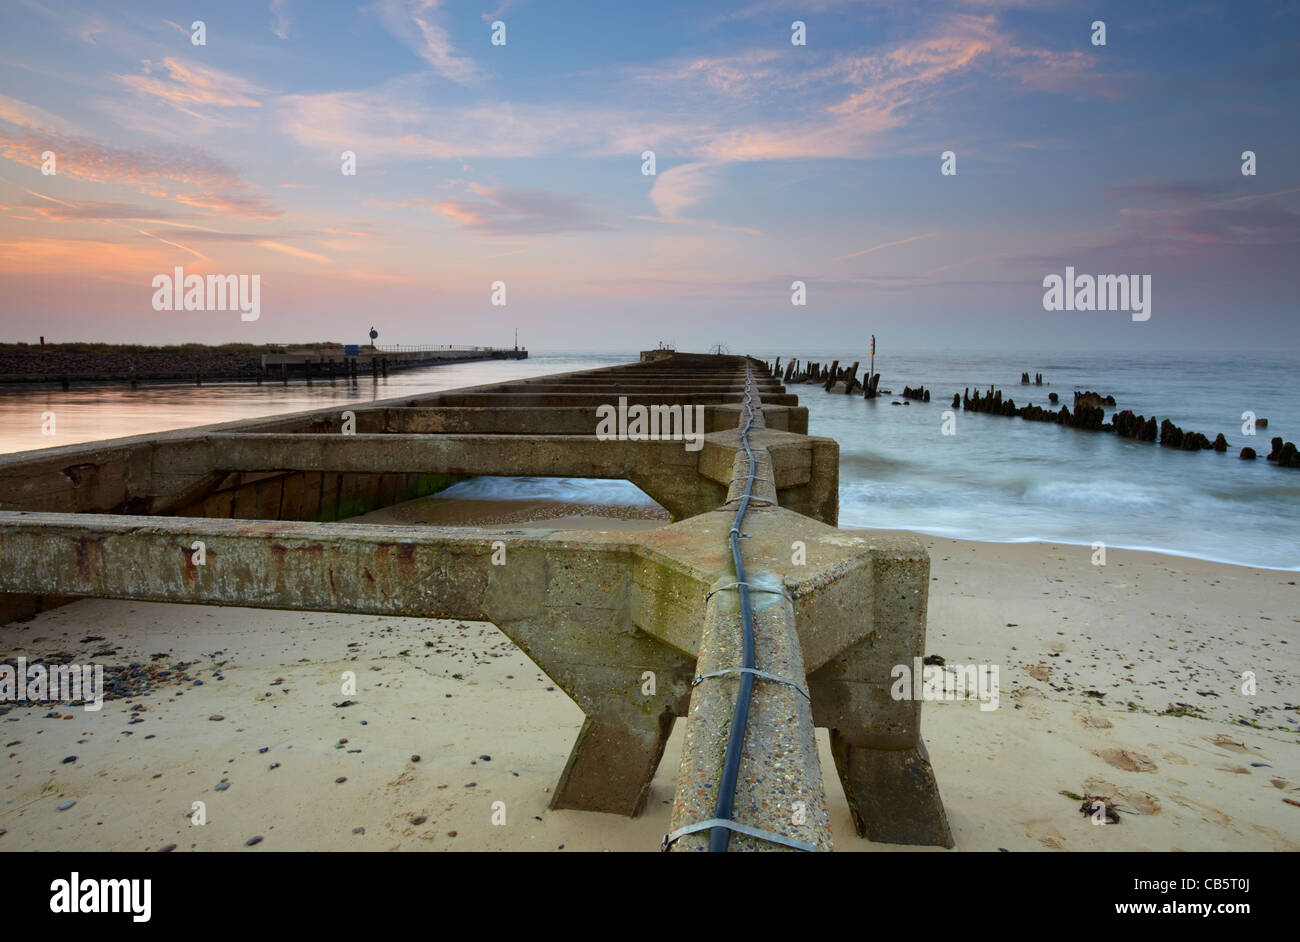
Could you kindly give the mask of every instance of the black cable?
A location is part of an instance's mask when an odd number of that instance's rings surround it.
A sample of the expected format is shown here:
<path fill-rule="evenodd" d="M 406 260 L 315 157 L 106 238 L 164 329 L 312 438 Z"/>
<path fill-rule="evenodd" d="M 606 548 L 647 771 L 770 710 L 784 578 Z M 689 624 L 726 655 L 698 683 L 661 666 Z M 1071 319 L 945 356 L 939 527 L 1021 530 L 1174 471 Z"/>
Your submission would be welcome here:
<path fill-rule="evenodd" d="M 749 462 L 748 481 L 729 537 L 738 585 L 742 623 L 743 651 L 743 668 L 755 669 L 753 619 L 740 544 L 740 531 L 755 481 L 754 457 L 749 441 L 749 431 L 753 421 L 751 369 L 747 360 L 745 405 L 749 416 L 741 432 L 741 440 Z M 731 821 L 740 761 L 746 731 L 754 674 L 743 672 L 733 715 L 714 817 Z M 727 852 L 732 831 L 727 828 L 715 827 L 710 830 L 709 852 Z"/>

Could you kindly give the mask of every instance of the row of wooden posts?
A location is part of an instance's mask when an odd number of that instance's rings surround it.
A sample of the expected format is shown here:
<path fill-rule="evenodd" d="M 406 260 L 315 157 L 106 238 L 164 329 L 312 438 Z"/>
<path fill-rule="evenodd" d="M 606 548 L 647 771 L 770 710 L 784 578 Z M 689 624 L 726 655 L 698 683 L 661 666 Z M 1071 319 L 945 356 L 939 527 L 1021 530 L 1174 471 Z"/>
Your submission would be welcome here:
<path fill-rule="evenodd" d="M 782 375 L 781 358 L 777 358 L 767 366 L 773 376 L 782 376 L 784 384 L 801 383 L 814 383 L 822 385 L 826 392 L 837 391 L 849 395 L 861 392 L 864 398 L 877 398 L 880 379 L 880 373 L 864 373 L 860 381 L 857 376 L 860 361 L 855 361 L 852 365 L 841 370 L 837 359 L 828 367 L 824 364 L 813 362 L 802 364 L 796 357 L 789 360 Z"/>

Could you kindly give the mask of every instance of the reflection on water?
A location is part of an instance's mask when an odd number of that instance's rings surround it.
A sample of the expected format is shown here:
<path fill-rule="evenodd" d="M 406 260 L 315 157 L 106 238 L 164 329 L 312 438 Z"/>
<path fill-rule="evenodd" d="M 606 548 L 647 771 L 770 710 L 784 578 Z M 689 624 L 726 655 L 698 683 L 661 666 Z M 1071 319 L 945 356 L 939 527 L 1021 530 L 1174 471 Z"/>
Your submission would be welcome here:
<path fill-rule="evenodd" d="M 300 379 L 289 384 L 221 383 L 144 386 L 133 392 L 126 383 L 74 386 L 66 392 L 57 386 L 0 386 L 0 453 L 38 449 L 325 407 L 336 403 L 342 408 L 385 399 L 636 361 L 637 353 L 533 355 L 527 360 L 501 360 L 442 365 L 395 373 L 386 378 L 316 380 L 310 388 Z M 49 413 L 53 414 L 54 435 L 42 434 Z"/>

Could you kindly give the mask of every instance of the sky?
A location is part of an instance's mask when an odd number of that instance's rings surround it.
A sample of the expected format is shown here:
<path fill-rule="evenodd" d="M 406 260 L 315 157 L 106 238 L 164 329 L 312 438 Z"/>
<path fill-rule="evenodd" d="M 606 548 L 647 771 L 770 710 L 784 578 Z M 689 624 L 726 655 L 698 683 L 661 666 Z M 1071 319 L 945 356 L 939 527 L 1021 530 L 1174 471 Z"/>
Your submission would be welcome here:
<path fill-rule="evenodd" d="M 668 342 L 684 350 L 860 349 L 870 333 L 893 349 L 1300 349 L 1300 3 L 1029 0 L 820 0 L 624 3 L 277 0 L 174 3 L 0 0 L 0 342 L 361 342 L 372 325 L 385 343 L 513 344 L 540 350 L 637 350 Z M 1044 278 L 1074 272 L 1151 276 L 1150 319 L 1136 322 L 1127 311 L 1045 311 Z M 233 310 L 155 310 L 155 277 L 187 274 L 259 277 L 261 310 L 254 321 Z M 1255 174 L 1243 175 L 1243 151 L 1255 153 Z"/>

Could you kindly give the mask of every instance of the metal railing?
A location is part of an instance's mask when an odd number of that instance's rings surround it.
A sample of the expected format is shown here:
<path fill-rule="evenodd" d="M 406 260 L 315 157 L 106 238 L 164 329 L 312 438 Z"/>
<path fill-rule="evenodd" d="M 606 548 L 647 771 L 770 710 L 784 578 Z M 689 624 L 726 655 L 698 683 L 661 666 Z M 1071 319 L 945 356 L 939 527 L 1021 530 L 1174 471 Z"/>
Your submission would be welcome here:
<path fill-rule="evenodd" d="M 477 352 L 487 352 L 510 351 L 524 348 L 515 348 L 463 345 L 416 345 L 389 344 L 385 345 L 375 345 L 374 349 L 381 352 L 394 353 L 437 352 L 444 351 Z"/>

